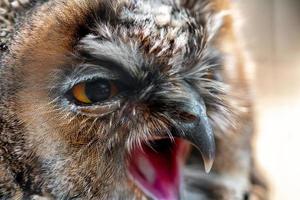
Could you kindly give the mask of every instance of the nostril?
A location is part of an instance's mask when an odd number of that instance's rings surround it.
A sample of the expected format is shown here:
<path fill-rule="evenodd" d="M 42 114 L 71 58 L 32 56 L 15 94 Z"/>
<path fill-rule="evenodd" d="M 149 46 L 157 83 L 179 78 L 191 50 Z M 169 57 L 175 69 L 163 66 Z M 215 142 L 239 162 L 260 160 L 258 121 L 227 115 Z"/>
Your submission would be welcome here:
<path fill-rule="evenodd" d="M 177 116 L 179 119 L 180 120 L 185 123 L 191 123 L 195 122 L 198 118 L 196 115 L 188 112 L 179 112 Z"/>

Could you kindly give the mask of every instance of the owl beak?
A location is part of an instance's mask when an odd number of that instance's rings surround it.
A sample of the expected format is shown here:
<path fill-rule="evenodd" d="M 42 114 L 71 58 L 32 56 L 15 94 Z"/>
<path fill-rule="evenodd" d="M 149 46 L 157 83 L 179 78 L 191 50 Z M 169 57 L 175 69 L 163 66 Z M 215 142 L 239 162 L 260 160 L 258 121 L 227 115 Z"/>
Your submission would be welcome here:
<path fill-rule="evenodd" d="M 180 137 L 183 138 L 187 140 L 193 144 L 201 153 L 204 164 L 205 172 L 209 173 L 212 167 L 215 157 L 215 144 L 213 132 L 211 126 L 209 122 L 208 117 L 204 116 L 206 117 L 201 117 L 200 121 L 199 119 L 196 126 L 190 130 L 185 132 L 186 133 Z"/>
<path fill-rule="evenodd" d="M 180 125 L 181 132 L 175 134 L 175 136 L 187 140 L 195 146 L 201 153 L 204 165 L 205 170 L 207 173 L 211 170 L 215 157 L 215 152 L 216 150 L 214 136 L 211 124 L 210 125 L 209 119 L 206 113 L 206 108 L 204 102 L 199 103 L 195 102 L 187 108 L 185 112 L 188 112 L 191 117 L 189 118 L 193 120 L 188 121 L 184 120 L 186 121 L 181 120 Z"/>

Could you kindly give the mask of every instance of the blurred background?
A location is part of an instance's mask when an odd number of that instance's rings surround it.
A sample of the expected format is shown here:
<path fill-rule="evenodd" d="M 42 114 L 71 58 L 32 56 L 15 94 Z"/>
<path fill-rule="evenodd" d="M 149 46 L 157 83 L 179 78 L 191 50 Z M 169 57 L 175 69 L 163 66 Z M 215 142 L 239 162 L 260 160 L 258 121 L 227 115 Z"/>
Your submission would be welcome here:
<path fill-rule="evenodd" d="M 255 64 L 255 78 L 253 83 L 256 91 L 256 109 L 257 129 L 258 133 L 256 143 L 256 152 L 258 160 L 270 182 L 272 191 L 271 200 L 296 200 L 300 199 L 298 192 L 300 192 L 300 135 L 298 127 L 300 124 L 300 0 L 236 0 L 242 19 L 243 36 L 245 41 L 245 45 L 248 49 Z"/>

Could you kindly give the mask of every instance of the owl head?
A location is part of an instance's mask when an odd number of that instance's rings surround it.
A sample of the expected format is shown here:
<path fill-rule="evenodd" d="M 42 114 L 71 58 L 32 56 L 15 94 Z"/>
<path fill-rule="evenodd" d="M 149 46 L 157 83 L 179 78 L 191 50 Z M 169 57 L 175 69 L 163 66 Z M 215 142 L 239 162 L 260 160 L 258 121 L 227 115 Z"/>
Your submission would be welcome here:
<path fill-rule="evenodd" d="M 215 123 L 215 118 L 227 120 L 224 116 L 229 112 L 225 99 L 226 93 L 222 78 L 223 55 L 216 45 L 225 16 L 220 10 L 220 3 L 209 1 L 144 0 L 117 0 L 113 1 L 99 0 L 86 1 L 82 0 L 67 1 L 58 0 L 45 3 L 33 10 L 31 16 L 26 18 L 14 38 L 5 62 L 7 68 L 5 73 L 9 76 L 9 90 L 13 91 L 14 104 L 11 108 L 22 125 L 26 159 L 30 159 L 39 179 L 39 186 L 54 197 L 123 198 L 149 197 L 155 199 L 179 199 L 180 191 L 184 184 L 183 173 L 186 161 L 192 148 L 198 149 L 203 160 L 204 168 L 207 172 L 211 169 L 215 154 L 215 147 L 213 130 L 222 125 Z"/>

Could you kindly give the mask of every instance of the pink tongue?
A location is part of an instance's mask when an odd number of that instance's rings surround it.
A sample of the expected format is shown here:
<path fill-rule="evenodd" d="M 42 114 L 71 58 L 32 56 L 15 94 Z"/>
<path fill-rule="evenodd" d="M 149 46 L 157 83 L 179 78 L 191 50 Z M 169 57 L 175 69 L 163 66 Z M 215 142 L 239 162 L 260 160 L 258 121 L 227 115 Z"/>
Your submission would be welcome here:
<path fill-rule="evenodd" d="M 161 152 L 155 150 L 148 146 L 144 145 L 143 149 L 137 148 L 132 152 L 129 164 L 129 172 L 137 186 L 147 195 L 154 199 L 161 200 L 175 200 L 179 199 L 179 195 L 180 181 L 181 177 L 180 170 L 184 155 L 187 149 L 187 145 L 183 142 L 176 139 L 173 148 L 168 149 Z"/>

